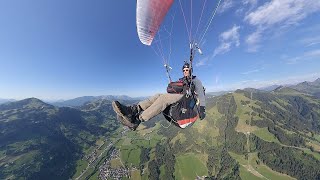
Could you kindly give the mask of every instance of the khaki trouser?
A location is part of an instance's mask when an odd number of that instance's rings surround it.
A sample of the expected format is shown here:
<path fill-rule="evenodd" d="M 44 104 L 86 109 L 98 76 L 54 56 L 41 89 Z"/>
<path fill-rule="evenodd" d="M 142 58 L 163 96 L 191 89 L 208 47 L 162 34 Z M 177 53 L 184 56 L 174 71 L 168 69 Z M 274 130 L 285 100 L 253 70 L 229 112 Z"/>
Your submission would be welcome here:
<path fill-rule="evenodd" d="M 138 103 L 140 106 L 144 111 L 140 114 L 139 118 L 144 121 L 148 121 L 150 119 L 154 117 L 163 111 L 167 107 L 172 104 L 180 100 L 183 96 L 183 94 L 157 94 L 145 100 Z"/>

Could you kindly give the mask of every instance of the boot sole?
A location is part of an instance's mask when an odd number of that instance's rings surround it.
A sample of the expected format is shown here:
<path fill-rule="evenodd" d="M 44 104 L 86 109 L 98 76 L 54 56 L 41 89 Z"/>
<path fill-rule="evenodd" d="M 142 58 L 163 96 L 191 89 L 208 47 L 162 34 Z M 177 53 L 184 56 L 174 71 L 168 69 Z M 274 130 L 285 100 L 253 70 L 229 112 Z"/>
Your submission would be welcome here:
<path fill-rule="evenodd" d="M 123 121 L 124 121 L 123 117 L 121 117 L 121 116 L 117 114 L 117 117 L 118 121 L 121 121 L 119 122 L 125 126 L 127 126 L 130 130 L 135 131 L 136 130 L 138 126 L 136 124 L 135 127 L 132 127 L 125 125 Z"/>
<path fill-rule="evenodd" d="M 130 127 L 128 128 L 134 128 L 135 125 L 126 119 L 126 118 L 121 111 L 121 109 L 119 107 L 118 102 L 114 101 L 113 100 L 112 105 L 113 109 L 116 113 L 118 116 L 117 120 L 118 119 L 123 125 Z"/>

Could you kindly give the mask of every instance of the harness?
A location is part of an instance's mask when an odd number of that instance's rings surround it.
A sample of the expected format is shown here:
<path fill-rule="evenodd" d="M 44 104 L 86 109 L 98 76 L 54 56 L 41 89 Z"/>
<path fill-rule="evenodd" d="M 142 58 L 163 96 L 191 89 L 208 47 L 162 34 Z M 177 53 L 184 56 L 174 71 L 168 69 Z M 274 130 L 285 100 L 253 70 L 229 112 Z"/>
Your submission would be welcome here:
<path fill-rule="evenodd" d="M 183 96 L 180 100 L 173 104 L 167 107 L 163 112 L 163 114 L 168 121 L 181 128 L 185 128 L 192 125 L 198 118 L 198 116 L 197 95 L 195 93 L 195 86 L 192 82 L 191 78 L 184 78 L 186 77 L 179 79 L 179 81 L 173 83 L 169 83 L 168 87 L 167 90 L 169 94 L 168 88 L 171 91 L 174 87 L 175 89 L 172 93 L 177 93 L 179 90 L 178 94 L 183 94 Z M 174 85 L 179 85 L 179 87 L 175 87 Z M 197 76 L 193 76 L 192 79 L 193 79 Z"/>

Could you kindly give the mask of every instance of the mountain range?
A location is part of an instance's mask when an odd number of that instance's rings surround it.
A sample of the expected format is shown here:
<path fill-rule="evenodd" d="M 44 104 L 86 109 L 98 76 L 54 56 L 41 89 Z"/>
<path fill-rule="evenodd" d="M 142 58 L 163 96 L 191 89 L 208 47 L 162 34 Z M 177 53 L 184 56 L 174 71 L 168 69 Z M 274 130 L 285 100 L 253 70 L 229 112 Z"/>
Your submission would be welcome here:
<path fill-rule="evenodd" d="M 96 100 L 103 99 L 111 101 L 116 100 L 135 100 L 137 101 L 142 99 L 145 97 L 141 97 L 133 98 L 125 95 L 117 96 L 109 95 L 106 95 L 102 96 L 85 96 L 72 99 L 64 101 L 50 103 L 50 104 L 61 107 L 74 107 L 81 106 L 88 102 L 91 102 Z"/>
<path fill-rule="evenodd" d="M 62 107 L 76 107 L 81 106 L 86 103 L 89 102 L 100 99 L 106 99 L 111 101 L 116 100 L 134 100 L 138 101 L 146 98 L 148 97 L 137 97 L 133 98 L 125 95 L 121 95 L 117 96 L 113 95 L 104 95 L 100 96 L 85 96 L 79 97 L 72 99 L 66 100 L 48 101 L 44 101 L 55 106 Z M 320 78 L 319 78 L 312 82 L 309 82 L 305 81 L 294 85 L 285 85 L 285 87 L 290 87 L 299 91 L 312 94 L 319 91 L 320 83 Z M 209 92 L 205 93 L 209 96 L 218 96 L 233 92 L 234 92 L 234 90 L 232 91 L 227 91 Z M 268 91 L 272 91 L 280 87 L 283 87 L 283 85 L 270 85 L 272 86 L 262 87 L 264 88 L 259 88 L 259 90 Z M 0 104 L 16 101 L 17 100 L 11 99 L 4 99 L 0 98 Z M 316 94 L 317 97 L 319 97 L 319 94 Z"/>
<path fill-rule="evenodd" d="M 319 98 L 320 96 L 320 78 L 316 79 L 316 80 L 312 82 L 308 82 L 306 81 L 293 86 L 289 86 L 292 88 L 304 93 L 310 94 L 315 96 Z"/>
<path fill-rule="evenodd" d="M 17 100 L 11 99 L 4 99 L 0 98 L 0 104 L 3 104 L 4 103 L 16 101 Z"/>
<path fill-rule="evenodd" d="M 293 85 L 273 85 L 261 88 L 259 88 L 259 90 L 268 91 L 272 91 L 278 88 L 285 87 L 289 87 L 293 89 L 295 89 L 301 92 L 303 92 L 308 94 L 317 95 L 315 96 L 319 97 L 319 95 L 314 93 L 320 92 L 319 91 L 320 85 L 320 78 L 319 78 L 315 80 L 310 82 L 306 81 Z"/>
<path fill-rule="evenodd" d="M 168 122 L 160 115 L 149 121 L 141 123 L 136 131 L 130 131 L 122 126 L 117 120 L 109 99 L 105 98 L 99 98 L 88 101 L 82 105 L 74 107 L 60 107 L 51 105 L 36 98 L 32 98 L 0 105 L 0 179 L 118 179 L 122 178 L 137 179 L 260 179 L 320 179 L 320 107 L 319 88 L 319 80 L 311 83 L 301 83 L 291 87 L 278 87 L 269 92 L 255 89 L 244 89 L 213 97 L 207 98 L 207 116 L 203 121 L 198 120 L 193 126 L 186 129 L 181 129 Z M 125 98 L 120 101 L 126 104 L 133 104 L 138 100 Z"/>

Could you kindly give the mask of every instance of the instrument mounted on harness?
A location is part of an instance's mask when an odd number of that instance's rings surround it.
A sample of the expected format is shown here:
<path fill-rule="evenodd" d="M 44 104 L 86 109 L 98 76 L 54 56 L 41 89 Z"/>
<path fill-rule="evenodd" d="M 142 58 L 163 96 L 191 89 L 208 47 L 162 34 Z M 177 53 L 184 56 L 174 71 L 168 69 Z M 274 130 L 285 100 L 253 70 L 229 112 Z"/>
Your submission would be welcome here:
<path fill-rule="evenodd" d="M 170 82 L 167 87 L 167 93 L 176 94 L 188 94 L 188 92 L 191 92 L 195 90 L 194 84 L 192 82 L 190 77 L 190 79 L 184 78 L 180 78 L 178 81 L 174 82 Z M 193 79 L 197 76 L 193 76 L 192 80 Z"/>
<path fill-rule="evenodd" d="M 170 82 L 167 87 L 167 93 L 178 94 L 182 94 L 184 89 L 184 85 L 183 81 L 179 81 L 181 80 L 174 82 Z"/>

